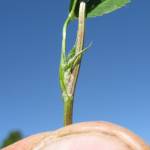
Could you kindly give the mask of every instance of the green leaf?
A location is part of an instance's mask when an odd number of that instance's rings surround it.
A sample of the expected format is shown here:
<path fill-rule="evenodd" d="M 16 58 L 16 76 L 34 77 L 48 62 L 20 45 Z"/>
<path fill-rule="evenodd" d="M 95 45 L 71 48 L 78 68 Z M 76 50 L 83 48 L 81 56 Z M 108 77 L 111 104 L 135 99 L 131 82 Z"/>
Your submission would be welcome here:
<path fill-rule="evenodd" d="M 102 16 L 102 15 L 110 13 L 124 6 L 128 3 L 129 3 L 129 0 L 102 0 L 104 1 L 94 7 L 93 9 L 89 10 L 88 11 L 88 17 L 91 17 Z"/>
<path fill-rule="evenodd" d="M 87 4 L 87 17 L 95 17 L 104 15 L 112 12 L 124 6 L 131 1 L 129 0 L 78 0 L 77 5 L 76 3 L 76 8 L 74 13 L 74 17 L 78 17 L 79 7 L 81 1 L 85 1 Z M 70 5 L 70 9 L 71 11 L 74 1 L 75 0 L 71 0 Z"/>

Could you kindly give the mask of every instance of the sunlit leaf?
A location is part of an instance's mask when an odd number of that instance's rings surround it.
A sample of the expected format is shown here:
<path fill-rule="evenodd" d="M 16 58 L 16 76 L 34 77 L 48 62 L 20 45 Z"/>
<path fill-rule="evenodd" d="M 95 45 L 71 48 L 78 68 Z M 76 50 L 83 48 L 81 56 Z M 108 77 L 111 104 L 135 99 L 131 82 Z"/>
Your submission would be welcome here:
<path fill-rule="evenodd" d="M 74 14 L 75 16 L 73 17 L 78 17 L 79 7 L 79 5 L 81 1 L 85 1 L 87 4 L 87 17 L 95 17 L 104 15 L 112 12 L 118 9 L 123 7 L 124 6 L 131 1 L 129 0 L 78 0 L 76 6 L 76 8 Z M 70 5 L 70 11 L 72 8 L 72 6 L 74 2 L 74 0 L 71 0 Z"/>

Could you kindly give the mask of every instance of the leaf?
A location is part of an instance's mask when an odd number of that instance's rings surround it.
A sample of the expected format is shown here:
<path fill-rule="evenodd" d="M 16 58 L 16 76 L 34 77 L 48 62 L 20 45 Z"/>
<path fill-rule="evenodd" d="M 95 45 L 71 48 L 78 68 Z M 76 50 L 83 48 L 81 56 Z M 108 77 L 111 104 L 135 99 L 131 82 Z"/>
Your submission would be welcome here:
<path fill-rule="evenodd" d="M 104 1 L 97 5 L 92 10 L 88 10 L 88 17 L 91 17 L 102 16 L 102 15 L 110 13 L 124 6 L 128 3 L 129 3 L 129 0 L 104 0 Z"/>
<path fill-rule="evenodd" d="M 78 17 L 79 7 L 81 1 L 85 1 L 87 4 L 87 17 L 95 17 L 104 15 L 112 12 L 124 6 L 131 1 L 129 0 L 78 0 L 76 6 L 75 12 L 74 13 L 74 17 Z M 72 8 L 73 4 L 75 0 L 71 0 L 70 5 L 70 11 Z"/>

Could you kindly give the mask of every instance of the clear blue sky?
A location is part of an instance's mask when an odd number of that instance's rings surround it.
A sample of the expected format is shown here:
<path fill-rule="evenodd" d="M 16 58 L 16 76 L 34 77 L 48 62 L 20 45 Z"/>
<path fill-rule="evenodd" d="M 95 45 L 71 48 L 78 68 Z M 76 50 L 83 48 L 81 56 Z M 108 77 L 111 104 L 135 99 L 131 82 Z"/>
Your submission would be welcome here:
<path fill-rule="evenodd" d="M 60 92 L 58 78 L 58 70 L 60 58 L 61 40 L 61 33 L 63 22 L 67 15 L 69 0 L 54 1 L 50 0 L 0 0 L 0 120 L 0 141 L 6 136 L 8 132 L 14 129 L 19 129 L 26 136 L 44 131 L 56 129 L 63 126 L 63 105 Z M 150 26 L 150 0 L 138 1 L 140 0 L 134 0 L 131 4 L 126 7 L 106 16 L 88 20 L 86 30 L 86 44 L 93 40 L 93 47 L 84 55 L 76 93 L 74 112 L 74 122 L 102 120 L 114 122 L 126 127 L 133 131 L 150 143 L 150 121 L 149 117 L 150 113 Z M 73 23 L 69 28 L 68 43 L 70 40 L 69 48 L 73 41 L 77 23 Z"/>

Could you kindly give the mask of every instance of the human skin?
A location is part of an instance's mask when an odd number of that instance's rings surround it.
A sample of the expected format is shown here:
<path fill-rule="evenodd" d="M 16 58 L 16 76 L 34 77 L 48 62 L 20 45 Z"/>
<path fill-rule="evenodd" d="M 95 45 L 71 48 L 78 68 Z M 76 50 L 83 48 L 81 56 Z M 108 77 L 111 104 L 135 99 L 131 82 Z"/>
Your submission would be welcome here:
<path fill-rule="evenodd" d="M 20 141 L 14 144 L 3 149 L 1 150 L 150 150 L 150 148 L 144 142 L 144 141 L 137 136 L 126 129 L 116 125 L 110 123 L 104 122 L 86 122 L 82 123 L 71 125 L 61 129 L 56 130 L 56 131 L 37 134 Z"/>

